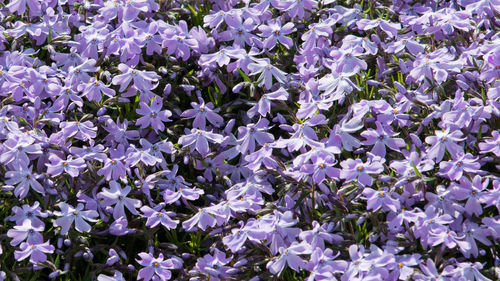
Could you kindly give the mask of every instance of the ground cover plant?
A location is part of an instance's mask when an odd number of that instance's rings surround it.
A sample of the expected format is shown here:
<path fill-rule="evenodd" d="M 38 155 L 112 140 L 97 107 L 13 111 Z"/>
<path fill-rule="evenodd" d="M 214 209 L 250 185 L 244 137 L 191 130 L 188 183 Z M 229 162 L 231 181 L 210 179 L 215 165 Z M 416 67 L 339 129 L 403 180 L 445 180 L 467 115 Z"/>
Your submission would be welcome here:
<path fill-rule="evenodd" d="M 13 0 L 0 3 L 0 280 L 481 280 L 500 279 L 500 0 L 413 1 L 287 0 L 94 0 Z"/>

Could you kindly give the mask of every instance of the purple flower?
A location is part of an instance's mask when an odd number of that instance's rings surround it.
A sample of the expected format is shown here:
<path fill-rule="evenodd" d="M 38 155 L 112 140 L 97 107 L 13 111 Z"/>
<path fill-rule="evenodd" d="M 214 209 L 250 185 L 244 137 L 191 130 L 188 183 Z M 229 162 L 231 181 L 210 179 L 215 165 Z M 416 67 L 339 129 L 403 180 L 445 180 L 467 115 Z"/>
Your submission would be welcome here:
<path fill-rule="evenodd" d="M 348 182 L 357 179 L 359 184 L 363 187 L 372 185 L 373 180 L 370 174 L 376 174 L 381 173 L 384 169 L 381 161 L 375 158 L 372 160 L 368 159 L 366 163 L 359 159 L 348 159 L 340 163 L 342 169 L 340 172 L 340 178 L 344 179 Z"/>
<path fill-rule="evenodd" d="M 463 152 L 463 148 L 456 143 L 466 139 L 464 138 L 459 138 L 463 135 L 461 131 L 457 130 L 452 132 L 451 133 L 448 127 L 445 131 L 435 131 L 435 136 L 426 137 L 425 141 L 432 146 L 427 150 L 427 156 L 431 159 L 436 159 L 436 163 L 439 163 L 443 158 L 446 149 L 451 155 L 458 155 L 459 152 Z"/>
<path fill-rule="evenodd" d="M 122 217 L 126 218 L 126 215 L 124 211 L 125 206 L 131 213 L 135 215 L 139 215 L 136 209 L 142 205 L 140 200 L 127 197 L 131 191 L 131 187 L 127 185 L 122 189 L 120 184 L 115 181 L 110 181 L 109 184 L 110 188 L 103 188 L 101 192 L 97 194 L 99 198 L 103 199 L 102 205 L 107 206 L 114 205 L 113 212 L 113 218 L 116 219 Z"/>
<path fill-rule="evenodd" d="M 259 26 L 259 30 L 263 33 L 260 34 L 261 37 L 266 38 L 263 43 L 263 47 L 270 50 L 274 48 L 277 42 L 279 42 L 285 46 L 288 49 L 293 46 L 293 42 L 291 38 L 285 36 L 294 32 L 294 25 L 291 21 L 282 26 L 279 18 L 275 20 L 268 22 L 268 25 L 263 25 Z"/>
<path fill-rule="evenodd" d="M 116 76 L 112 80 L 112 84 L 116 85 L 120 85 L 119 91 L 122 92 L 129 86 L 130 82 L 133 82 L 133 85 L 139 90 L 149 90 L 153 88 L 152 82 L 156 81 L 161 78 L 155 72 L 151 71 L 143 71 L 135 69 L 130 67 L 122 63 L 118 65 L 118 69 L 123 73 Z"/>
<path fill-rule="evenodd" d="M 360 20 L 356 23 L 358 28 L 365 31 L 373 28 L 378 27 L 388 34 L 389 35 L 393 37 L 397 37 L 397 32 L 401 29 L 401 25 L 398 23 L 393 23 L 383 19 L 379 18 L 373 20 L 363 19 Z"/>
<path fill-rule="evenodd" d="M 225 253 L 215 248 L 213 255 L 207 254 L 202 257 L 204 258 L 198 258 L 195 267 L 195 269 L 205 274 L 210 275 L 210 279 L 215 278 L 221 280 L 225 279 L 235 271 L 231 267 L 226 265 L 232 260 L 232 256 L 226 258 Z"/>
<path fill-rule="evenodd" d="M 193 129 L 191 130 L 187 130 L 187 134 L 180 137 L 178 143 L 184 146 L 189 146 L 192 153 L 195 149 L 204 157 L 210 152 L 210 148 L 208 142 L 209 141 L 213 143 L 218 143 L 218 144 L 222 143 L 224 139 L 223 136 L 215 133 L 201 130 L 197 129 Z"/>
<path fill-rule="evenodd" d="M 120 144 L 116 149 L 110 149 L 109 154 L 110 152 L 110 158 L 105 159 L 103 167 L 99 170 L 97 172 L 98 175 L 104 176 L 106 180 L 111 180 L 109 179 L 117 180 L 120 178 L 126 178 L 127 167 L 125 165 L 125 153 L 123 145 Z"/>
<path fill-rule="evenodd" d="M 242 18 L 236 14 L 232 15 L 225 17 L 225 19 L 228 25 L 229 29 L 220 33 L 219 34 L 219 40 L 224 41 L 233 41 L 234 46 L 238 46 L 242 48 L 246 45 L 251 46 L 255 45 L 259 46 L 262 45 L 257 36 L 252 33 L 256 26 L 254 19 L 250 18 L 246 18 L 242 23 Z"/>
<path fill-rule="evenodd" d="M 9 138 L 3 142 L 3 149 L 0 155 L 0 161 L 5 165 L 10 163 L 15 164 L 21 164 L 24 166 L 29 166 L 30 160 L 27 154 L 33 155 L 37 155 L 42 154 L 41 147 L 39 143 L 34 143 L 35 141 L 33 138 L 16 135 L 16 136 Z"/>
<path fill-rule="evenodd" d="M 455 183 L 450 186 L 454 197 L 458 200 L 467 200 L 465 207 L 465 213 L 472 215 L 480 216 L 483 211 L 481 204 L 488 200 L 489 194 L 485 191 L 489 183 L 489 179 L 486 179 L 483 183 L 480 175 L 476 175 L 471 183 L 466 177 L 460 177 L 460 183 L 458 184 Z"/>
<path fill-rule="evenodd" d="M 294 0 L 276 1 L 270 0 L 273 2 L 273 6 L 276 6 L 278 9 L 287 11 L 288 15 L 293 18 L 297 17 L 299 19 L 303 19 L 305 15 L 305 11 L 313 11 L 317 8 L 318 4 L 318 0 Z"/>
<path fill-rule="evenodd" d="M 72 122 L 61 122 L 59 126 L 61 129 L 63 134 L 66 139 L 72 137 L 85 141 L 91 141 L 96 137 L 97 133 L 97 128 L 92 125 L 94 124 L 90 121 L 81 122 L 76 121 Z"/>
<path fill-rule="evenodd" d="M 378 191 L 370 188 L 365 188 L 362 193 L 366 197 L 367 201 L 367 209 L 370 210 L 376 211 L 382 207 L 389 210 L 393 212 L 397 212 L 400 208 L 400 203 L 398 199 L 393 197 L 393 195 L 389 192 L 388 192 L 387 188 L 382 191 Z"/>
<path fill-rule="evenodd" d="M 251 118 L 255 116 L 257 112 L 263 117 L 265 117 L 270 113 L 272 100 L 277 100 L 284 101 L 288 100 L 289 94 L 284 88 L 280 87 L 279 89 L 273 92 L 265 94 L 262 96 L 256 105 L 247 111 L 247 115 Z"/>
<path fill-rule="evenodd" d="M 255 142 L 262 146 L 266 143 L 270 143 L 274 141 L 274 136 L 271 134 L 264 131 L 270 129 L 269 125 L 269 121 L 266 119 L 260 119 L 256 124 L 250 123 L 244 127 L 242 126 L 238 128 L 238 135 L 239 137 L 238 142 L 241 143 L 241 154 L 245 155 L 248 151 L 251 153 L 255 151 Z"/>
<path fill-rule="evenodd" d="M 143 206 L 140 210 L 145 215 L 143 216 L 147 218 L 146 226 L 152 228 L 156 227 L 160 223 L 169 230 L 171 229 L 175 229 L 179 221 L 177 220 L 173 220 L 169 217 L 174 216 L 175 216 L 175 213 L 171 212 L 167 212 L 163 210 L 158 211 L 148 206 Z M 161 207 L 163 206 L 159 205 L 157 206 Z"/>
<path fill-rule="evenodd" d="M 313 229 L 305 231 L 303 231 L 299 234 L 299 238 L 304 241 L 308 243 L 314 249 L 318 248 L 324 250 L 325 248 L 325 241 L 329 243 L 339 243 L 344 240 L 341 235 L 331 233 L 334 227 L 334 223 L 326 223 L 322 225 L 316 221 L 312 222 Z"/>
<path fill-rule="evenodd" d="M 249 219 L 244 226 L 241 221 L 241 228 L 236 228 L 232 229 L 232 234 L 224 237 L 222 241 L 233 253 L 241 250 L 246 241 L 249 240 L 258 243 L 266 238 L 266 234 L 259 229 L 258 221 L 254 219 Z"/>
<path fill-rule="evenodd" d="M 78 90 L 83 92 L 83 96 L 87 97 L 87 99 L 91 101 L 93 100 L 99 103 L 104 95 L 111 97 L 115 96 L 116 94 L 114 90 L 107 87 L 103 82 L 96 79 L 93 76 L 87 84 L 81 84 L 78 86 Z"/>
<path fill-rule="evenodd" d="M 74 221 L 75 223 L 75 229 L 79 232 L 90 232 L 91 227 L 86 221 L 96 222 L 95 217 L 98 217 L 98 213 L 93 210 L 84 210 L 84 205 L 81 203 L 78 204 L 76 208 L 75 208 L 70 205 L 63 202 L 60 202 L 58 205 L 61 211 L 55 211 L 54 214 L 60 217 L 54 221 L 54 226 L 61 226 L 61 235 L 67 234 Z"/>
<path fill-rule="evenodd" d="M 7 8 L 12 13 L 16 12 L 19 15 L 25 14 L 26 8 L 28 8 L 29 14 L 32 17 L 36 16 L 40 16 L 42 13 L 40 0 L 13 0 L 4 8 Z"/>
<path fill-rule="evenodd" d="M 441 175 L 445 175 L 452 180 L 457 180 L 461 178 L 464 172 L 474 173 L 481 168 L 481 164 L 477 162 L 478 157 L 473 157 L 473 155 L 469 153 L 463 154 L 465 153 L 460 153 L 457 155 L 453 155 L 454 160 L 449 161 L 445 162 L 441 162 L 439 166 L 440 167 L 439 174 Z"/>
<path fill-rule="evenodd" d="M 60 158 L 53 153 L 49 158 L 51 163 L 46 163 L 47 169 L 47 173 L 53 176 L 57 176 L 64 172 L 68 173 L 71 177 L 77 177 L 82 169 L 86 167 L 85 161 L 80 158 L 74 159 L 70 154 L 66 160 Z"/>
<path fill-rule="evenodd" d="M 154 99 L 149 107 L 145 102 L 140 102 L 140 108 L 135 111 L 142 116 L 136 121 L 136 125 L 140 125 L 142 129 L 146 128 L 150 125 L 156 132 L 165 130 L 164 122 L 172 121 L 168 118 L 173 114 L 169 110 L 165 110 L 161 111 L 162 105 L 161 101 L 157 99 Z"/>
<path fill-rule="evenodd" d="M 196 214 L 191 218 L 183 222 L 183 228 L 187 231 L 195 231 L 197 225 L 202 231 L 206 230 L 207 226 L 214 227 L 216 224 L 216 219 L 207 211 L 203 208 L 200 208 L 197 214 Z"/>
<path fill-rule="evenodd" d="M 363 143 L 363 145 L 374 145 L 371 151 L 373 154 L 384 158 L 386 154 L 386 146 L 395 151 L 399 152 L 401 147 L 405 147 L 406 145 L 405 141 L 400 138 L 392 138 L 399 134 L 394 132 L 390 126 L 383 126 L 380 122 L 376 122 L 377 130 L 369 129 L 360 134 L 367 139 Z"/>
<path fill-rule="evenodd" d="M 178 267 L 178 264 L 171 259 L 165 260 L 162 253 L 159 254 L 158 258 L 155 258 L 152 254 L 144 253 L 145 252 L 137 254 L 142 260 L 136 260 L 143 268 L 140 269 L 138 273 L 138 280 L 150 281 L 151 279 L 156 280 L 169 280 L 171 277 L 171 271 L 168 269 L 174 269 Z"/>
<path fill-rule="evenodd" d="M 127 157 L 126 163 L 130 166 L 134 166 L 140 162 L 148 166 L 153 166 L 157 164 L 155 163 L 161 162 L 161 158 L 156 157 L 151 154 L 153 150 L 151 144 L 144 139 L 141 139 L 140 142 L 143 146 L 140 150 L 133 145 L 128 148 L 126 153 Z"/>
<path fill-rule="evenodd" d="M 180 20 L 178 24 L 175 27 L 175 31 L 170 31 L 171 35 L 166 38 L 162 43 L 162 47 L 167 49 L 166 53 L 170 55 L 174 54 L 178 57 L 181 57 L 185 62 L 190 56 L 190 48 L 198 48 L 198 41 L 191 36 L 188 32 L 188 28 L 187 24 L 184 20 Z"/>
<path fill-rule="evenodd" d="M 492 134 L 492 139 L 487 139 L 483 142 L 479 143 L 478 146 L 481 151 L 481 153 L 486 153 L 490 152 L 494 154 L 498 157 L 500 157 L 500 133 L 497 131 L 492 131 L 491 136 Z"/>
<path fill-rule="evenodd" d="M 123 236 L 128 234 L 132 234 L 136 232 L 135 229 L 133 229 L 127 228 L 128 224 L 126 217 L 120 217 L 114 221 L 113 222 L 110 226 L 108 230 L 108 232 L 112 235 L 119 236 Z"/>
<path fill-rule="evenodd" d="M 28 167 L 25 167 L 19 164 L 16 169 L 11 171 L 7 171 L 5 174 L 6 179 L 4 180 L 5 184 L 16 185 L 16 187 L 14 190 L 14 195 L 20 199 L 24 199 L 27 195 L 29 191 L 30 187 L 38 193 L 45 194 L 45 191 L 43 187 L 37 180 L 38 176 L 34 175 L 32 172 L 32 166 Z"/>
<path fill-rule="evenodd" d="M 306 263 L 303 259 L 298 256 L 301 254 L 311 254 L 311 247 L 304 243 L 299 244 L 295 242 L 286 248 L 280 246 L 279 251 L 280 255 L 277 259 L 269 261 L 266 265 L 266 267 L 271 273 L 276 274 L 280 274 L 283 270 L 286 265 L 295 271 L 299 272 L 300 269 L 305 267 Z"/>
<path fill-rule="evenodd" d="M 26 219 L 30 220 L 33 227 L 37 227 L 44 226 L 44 222 L 37 217 L 47 218 L 48 214 L 42 211 L 40 207 L 40 203 L 36 200 L 32 206 L 24 204 L 21 208 L 15 205 L 12 209 L 13 215 L 6 218 L 10 221 L 15 221 L 17 225 L 21 225 Z"/>
<path fill-rule="evenodd" d="M 325 178 L 327 176 L 331 178 L 338 179 L 340 174 L 340 170 L 333 167 L 337 162 L 332 154 L 322 154 L 318 155 L 314 155 L 310 158 L 313 164 L 306 164 L 301 167 L 301 171 L 311 175 L 312 173 L 312 177 L 314 184 L 318 184 L 322 182 Z"/>
<path fill-rule="evenodd" d="M 125 280 L 122 273 L 120 271 L 116 270 L 114 271 L 114 275 L 112 276 L 111 277 L 103 274 L 100 274 L 97 278 L 98 281 L 125 281 Z"/>
<path fill-rule="evenodd" d="M 15 228 L 7 231 L 7 236 L 14 239 L 10 243 L 10 245 L 15 246 L 26 240 L 27 244 L 38 244 L 43 242 L 43 237 L 41 233 L 44 229 L 44 225 L 33 226 L 31 220 L 25 219 L 21 225 L 17 225 L 13 227 Z"/>
<path fill-rule="evenodd" d="M 208 120 L 212 125 L 216 127 L 220 127 L 224 121 L 222 117 L 216 113 L 220 110 L 214 110 L 214 105 L 210 102 L 206 104 L 203 99 L 199 96 L 199 104 L 194 102 L 190 103 L 193 109 L 189 109 L 185 111 L 181 114 L 181 117 L 188 119 L 194 118 L 193 127 L 198 129 L 205 130 L 206 128 L 206 121 Z"/>
<path fill-rule="evenodd" d="M 334 50 L 331 53 L 332 58 L 336 60 L 336 67 L 335 69 L 337 73 L 341 74 L 341 73 L 347 76 L 351 76 L 359 73 L 361 69 L 365 70 L 367 69 L 367 65 L 365 61 L 356 57 L 364 54 L 362 47 L 358 46 L 359 47 L 350 47 L 346 49 L 342 49 Z"/>
<path fill-rule="evenodd" d="M 42 263 L 47 260 L 46 253 L 53 253 L 56 247 L 52 246 L 48 241 L 44 243 L 31 244 L 24 242 L 20 245 L 20 251 L 16 250 L 14 253 L 14 256 L 17 261 L 20 261 L 30 257 L 30 262 L 34 264 Z"/>
<path fill-rule="evenodd" d="M 257 80 L 260 81 L 259 86 L 265 85 L 266 89 L 269 90 L 272 88 L 273 82 L 273 77 L 280 83 L 285 84 L 287 79 L 286 76 L 288 75 L 274 66 L 270 64 L 270 61 L 267 57 L 262 59 L 256 59 L 256 63 L 251 63 L 247 66 L 251 72 L 250 75 L 255 75 L 261 73 Z"/>

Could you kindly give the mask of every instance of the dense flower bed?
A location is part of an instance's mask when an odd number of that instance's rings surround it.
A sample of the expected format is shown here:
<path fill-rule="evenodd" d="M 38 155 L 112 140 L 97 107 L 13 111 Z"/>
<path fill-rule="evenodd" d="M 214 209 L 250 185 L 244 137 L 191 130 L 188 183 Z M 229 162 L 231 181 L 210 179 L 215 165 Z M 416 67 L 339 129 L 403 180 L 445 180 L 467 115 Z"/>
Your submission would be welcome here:
<path fill-rule="evenodd" d="M 500 277 L 500 31 L 500 0 L 415 1 L 289 0 L 155 0 L 13 0 L 0 2 L 0 183 L 0 280 L 494 280 Z"/>

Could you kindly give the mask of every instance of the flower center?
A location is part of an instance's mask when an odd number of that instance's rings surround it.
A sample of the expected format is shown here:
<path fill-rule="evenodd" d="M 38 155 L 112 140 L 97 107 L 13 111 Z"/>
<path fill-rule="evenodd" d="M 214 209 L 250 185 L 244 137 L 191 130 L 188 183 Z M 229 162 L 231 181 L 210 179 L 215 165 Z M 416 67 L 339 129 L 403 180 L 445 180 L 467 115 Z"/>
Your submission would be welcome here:
<path fill-rule="evenodd" d="M 360 165 L 357 169 L 359 170 L 357 171 L 362 171 L 363 169 L 362 165 L 361 167 Z"/>
<path fill-rule="evenodd" d="M 458 164 L 456 165 L 461 166 L 462 164 L 462 162 L 460 161 L 456 163 Z"/>
<path fill-rule="evenodd" d="M 380 196 L 384 196 L 384 192 L 380 192 L 379 194 Z"/>
<path fill-rule="evenodd" d="M 69 164 L 67 162 L 63 162 L 63 165 L 66 166 Z"/>
<path fill-rule="evenodd" d="M 78 211 L 74 211 L 73 213 L 75 216 L 78 215 Z"/>
<path fill-rule="evenodd" d="M 441 140 L 441 141 L 445 142 L 443 141 L 446 141 L 446 137 L 442 137 Z"/>
<path fill-rule="evenodd" d="M 322 163 L 320 165 L 321 168 L 324 168 L 325 165 Z"/>

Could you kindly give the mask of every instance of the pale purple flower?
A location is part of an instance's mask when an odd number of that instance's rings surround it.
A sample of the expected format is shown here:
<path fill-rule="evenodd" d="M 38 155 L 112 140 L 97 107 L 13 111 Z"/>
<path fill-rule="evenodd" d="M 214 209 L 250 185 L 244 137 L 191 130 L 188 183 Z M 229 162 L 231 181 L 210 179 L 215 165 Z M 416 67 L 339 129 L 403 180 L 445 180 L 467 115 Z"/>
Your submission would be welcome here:
<path fill-rule="evenodd" d="M 451 155 L 458 155 L 458 153 L 463 152 L 463 147 L 456 143 L 466 139 L 460 137 L 464 134 L 458 130 L 451 132 L 449 128 L 443 131 L 435 131 L 435 136 L 430 136 L 425 139 L 426 143 L 430 144 L 431 146 L 427 151 L 427 156 L 431 159 L 435 159 L 438 164 L 443 158 L 446 149 Z"/>
<path fill-rule="evenodd" d="M 214 109 L 214 105 L 210 102 L 206 104 L 204 100 L 200 96 L 199 100 L 199 104 L 194 102 L 190 103 L 193 109 L 189 109 L 185 111 L 181 114 L 181 117 L 188 119 L 194 118 L 193 127 L 198 129 L 205 130 L 206 128 L 206 121 L 208 120 L 212 125 L 216 127 L 220 127 L 223 123 L 223 118 L 216 112 L 220 111 L 218 109 Z"/>
<path fill-rule="evenodd" d="M 362 193 L 365 197 L 367 201 L 367 209 L 370 210 L 376 211 L 381 208 L 383 208 L 383 210 L 387 209 L 393 212 L 397 212 L 400 208 L 400 202 L 397 197 L 398 197 L 397 192 L 395 196 L 386 188 L 383 190 L 376 190 L 369 188 L 365 188 Z"/>
<path fill-rule="evenodd" d="M 386 146 L 395 151 L 399 152 L 401 147 L 405 147 L 406 145 L 405 141 L 400 138 L 393 138 L 399 134 L 394 132 L 390 126 L 383 126 L 380 122 L 376 122 L 376 130 L 370 129 L 361 133 L 361 135 L 366 139 L 363 143 L 363 145 L 373 145 L 371 152 L 372 153 L 383 158 L 386 154 Z"/>
<path fill-rule="evenodd" d="M 360 159 L 348 159 L 340 163 L 342 168 L 340 172 L 340 178 L 344 179 L 348 182 L 357 179 L 358 183 L 363 187 L 372 185 L 373 181 L 371 174 L 377 174 L 381 173 L 384 169 L 381 161 L 376 159 L 372 160 L 368 159 L 365 163 Z"/>
<path fill-rule="evenodd" d="M 26 167 L 19 164 L 16 169 L 11 171 L 7 171 L 5 174 L 6 179 L 4 181 L 5 184 L 12 185 L 16 185 L 16 188 L 14 190 L 14 195 L 20 199 L 24 199 L 27 195 L 30 188 L 39 193 L 43 195 L 45 194 L 44 188 L 37 180 L 38 176 L 32 173 L 33 166 Z"/>
<path fill-rule="evenodd" d="M 263 25 L 259 26 L 259 30 L 263 33 L 260 34 L 261 37 L 266 38 L 263 43 L 263 47 L 270 50 L 274 48 L 277 42 L 281 43 L 284 46 L 288 49 L 293 46 L 293 40 L 286 36 L 294 32 L 294 25 L 291 21 L 287 23 L 282 26 L 281 20 L 279 18 L 273 21 L 269 21 L 267 25 Z"/>
<path fill-rule="evenodd" d="M 75 229 L 79 232 L 90 232 L 91 227 L 86 221 L 94 222 L 98 221 L 93 218 L 98 217 L 98 213 L 93 210 L 84 210 L 84 206 L 82 203 L 78 203 L 77 207 L 75 208 L 70 205 L 63 202 L 60 202 L 58 205 L 61 211 L 55 211 L 54 214 L 60 217 L 53 222 L 55 227 L 61 226 L 61 235 L 67 234 L 74 221 L 75 223 Z"/>
<path fill-rule="evenodd" d="M 273 82 L 273 77 L 280 83 L 285 84 L 287 79 L 287 73 L 279 69 L 271 64 L 269 58 L 265 58 L 261 59 L 257 59 L 255 63 L 251 63 L 247 66 L 251 72 L 250 75 L 260 74 L 257 80 L 260 81 L 259 86 L 265 85 L 266 89 L 269 90 L 272 88 Z"/>
<path fill-rule="evenodd" d="M 463 154 L 465 153 L 460 153 L 457 155 L 453 155 L 454 160 L 448 161 L 441 161 L 439 167 L 440 167 L 439 174 L 447 176 L 450 180 L 456 180 L 460 179 L 465 172 L 473 173 L 478 171 L 482 165 L 477 162 L 478 157 L 473 157 L 473 155 L 469 153 Z"/>
<path fill-rule="evenodd" d="M 165 130 L 164 122 L 172 121 L 168 118 L 173 114 L 169 110 L 165 110 L 161 111 L 162 106 L 162 102 L 156 98 L 151 102 L 151 106 L 142 101 L 140 104 L 140 108 L 135 111 L 144 117 L 137 118 L 136 125 L 140 125 L 142 129 L 146 128 L 150 125 L 156 132 Z"/>
<path fill-rule="evenodd" d="M 342 236 L 330 232 L 334 231 L 333 230 L 335 225 L 332 223 L 326 223 L 322 225 L 316 221 L 313 221 L 312 224 L 313 228 L 310 230 L 303 231 L 299 234 L 299 238 L 304 241 L 308 243 L 314 249 L 319 248 L 323 250 L 325 249 L 325 241 L 329 243 L 340 244 L 343 240 Z"/>
<path fill-rule="evenodd" d="M 140 90 L 149 90 L 153 88 L 153 83 L 160 79 L 159 75 L 152 71 L 144 71 L 135 69 L 130 67 L 122 63 L 118 65 L 118 69 L 123 73 L 115 76 L 112 80 L 112 84 L 116 85 L 120 85 L 119 91 L 123 92 L 129 85 L 132 81 L 135 87 Z"/>
<path fill-rule="evenodd" d="M 53 176 L 59 175 L 65 172 L 73 177 L 77 177 L 82 169 L 86 167 L 85 161 L 80 158 L 73 159 L 72 155 L 69 155 L 65 161 L 54 154 L 49 156 L 50 164 L 46 162 L 47 169 L 47 173 Z"/>
<path fill-rule="evenodd" d="M 478 146 L 481 151 L 481 153 L 486 153 L 490 152 L 494 154 L 498 157 L 500 157 L 500 133 L 497 131 L 492 131 L 491 136 L 492 134 L 492 139 L 487 139 L 483 142 L 479 143 Z"/>
<path fill-rule="evenodd" d="M 140 210 L 143 214 L 143 216 L 147 218 L 146 226 L 151 228 L 155 227 L 161 223 L 165 228 L 169 230 L 171 229 L 175 229 L 177 225 L 180 222 L 177 220 L 173 220 L 169 217 L 174 216 L 175 216 L 175 212 L 167 212 L 164 210 L 160 210 L 158 211 L 148 206 L 142 206 Z"/>
<path fill-rule="evenodd" d="M 142 260 L 136 260 L 143 268 L 140 269 L 138 273 L 138 280 L 150 281 L 151 279 L 156 280 L 169 280 L 171 277 L 171 273 L 170 269 L 178 268 L 178 264 L 174 262 L 170 259 L 165 260 L 162 253 L 159 254 L 158 258 L 155 258 L 152 254 L 144 253 L 145 252 L 137 254 Z"/>
<path fill-rule="evenodd" d="M 13 215 L 6 218 L 9 221 L 15 221 L 20 226 L 23 222 L 23 221 L 27 219 L 31 221 L 32 226 L 37 227 L 44 226 L 43 221 L 38 217 L 45 218 L 49 215 L 42 211 L 40 207 L 40 203 L 37 201 L 35 201 L 32 206 L 25 204 L 21 207 L 15 206 L 12 209 Z"/>
<path fill-rule="evenodd" d="M 306 262 L 298 255 L 305 254 L 309 254 L 312 252 L 311 247 L 305 243 L 297 244 L 299 243 L 295 242 L 286 248 L 284 247 L 280 247 L 279 250 L 280 255 L 277 259 L 269 261 L 266 265 L 266 267 L 271 273 L 276 274 L 280 274 L 283 270 L 286 265 L 295 271 L 299 272 L 300 269 L 306 267 Z"/>
<path fill-rule="evenodd" d="M 101 192 L 98 194 L 98 198 L 103 199 L 102 205 L 109 206 L 114 205 L 113 212 L 113 218 L 117 219 L 121 217 L 127 218 L 123 207 L 126 207 L 131 213 L 135 215 L 139 215 L 136 209 L 142 205 L 140 200 L 127 197 L 131 191 L 131 187 L 127 185 L 122 189 L 120 184 L 115 181 L 109 181 L 109 188 L 103 188 Z"/>
<path fill-rule="evenodd" d="M 29 244 L 38 244 L 43 242 L 43 237 L 41 233 L 44 229 L 44 225 L 33 226 L 31 220 L 25 219 L 22 224 L 23 225 L 18 225 L 14 226 L 14 228 L 7 231 L 7 236 L 14 239 L 10 240 L 10 245 L 15 246 L 25 241 Z"/>
<path fill-rule="evenodd" d="M 210 149 L 208 141 L 219 144 L 223 142 L 224 138 L 222 135 L 211 132 L 201 130 L 197 129 L 193 129 L 191 130 L 187 130 L 187 134 L 180 137 L 178 143 L 186 147 L 186 146 L 190 147 L 190 151 L 192 152 L 196 149 L 204 158 L 210 151 Z"/>
<path fill-rule="evenodd" d="M 46 254 L 55 252 L 55 247 L 50 244 L 49 241 L 44 242 L 46 243 L 31 244 L 24 242 L 20 245 L 20 250 L 16 250 L 14 253 L 14 257 L 17 261 L 21 261 L 29 257 L 31 263 L 36 264 L 46 262 L 47 258 Z"/>
<path fill-rule="evenodd" d="M 238 127 L 238 141 L 240 144 L 241 154 L 251 153 L 255 151 L 256 145 L 255 147 L 256 142 L 262 146 L 266 143 L 270 143 L 274 141 L 274 137 L 271 133 L 264 132 L 271 128 L 269 126 L 268 128 L 269 122 L 267 119 L 261 119 L 256 123 L 251 123 L 245 126 Z"/>

